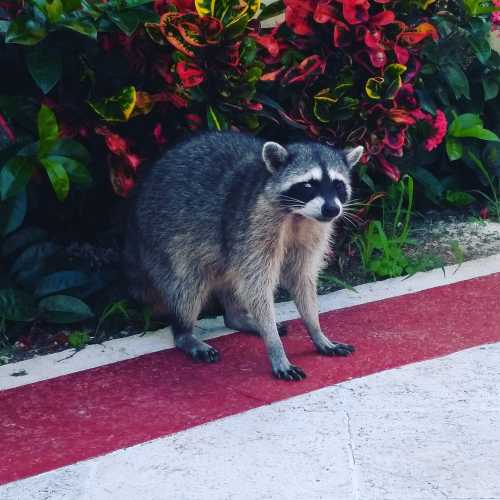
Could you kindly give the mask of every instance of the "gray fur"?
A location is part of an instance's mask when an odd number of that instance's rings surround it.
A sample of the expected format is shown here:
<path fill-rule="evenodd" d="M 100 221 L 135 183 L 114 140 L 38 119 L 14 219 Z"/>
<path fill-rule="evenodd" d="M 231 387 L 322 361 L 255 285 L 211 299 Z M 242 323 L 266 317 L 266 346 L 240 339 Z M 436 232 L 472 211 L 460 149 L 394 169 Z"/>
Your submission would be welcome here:
<path fill-rule="evenodd" d="M 173 326 L 176 345 L 194 358 L 210 362 L 218 359 L 217 351 L 193 336 L 193 327 L 203 306 L 212 294 L 216 295 L 224 307 L 226 324 L 230 327 L 257 330 L 264 340 L 275 376 L 290 380 L 300 380 L 306 375 L 288 361 L 278 334 L 274 312 L 273 295 L 279 282 L 290 291 L 318 351 L 324 354 L 349 354 L 353 347 L 331 341 L 322 333 L 319 323 L 316 299 L 316 278 L 326 252 L 333 224 L 304 217 L 282 207 L 279 197 L 285 186 L 305 175 L 313 166 L 336 171 L 349 182 L 350 170 L 345 153 L 315 143 L 299 143 L 263 150 L 265 142 L 252 136 L 233 133 L 205 133 L 188 140 L 169 151 L 153 166 L 139 185 L 129 219 L 124 255 L 124 269 L 128 278 L 131 293 L 137 300 L 151 305 L 156 314 L 172 314 L 175 320 Z"/>

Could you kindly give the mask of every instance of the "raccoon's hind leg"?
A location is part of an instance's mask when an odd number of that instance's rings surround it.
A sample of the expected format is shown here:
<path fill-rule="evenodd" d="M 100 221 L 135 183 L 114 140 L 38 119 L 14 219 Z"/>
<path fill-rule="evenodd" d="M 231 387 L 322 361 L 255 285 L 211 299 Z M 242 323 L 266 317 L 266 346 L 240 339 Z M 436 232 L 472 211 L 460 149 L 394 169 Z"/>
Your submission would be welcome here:
<path fill-rule="evenodd" d="M 317 301 L 316 280 L 316 273 L 309 256 L 301 255 L 298 251 L 293 258 L 289 258 L 282 270 L 281 277 L 281 283 L 291 294 L 299 312 L 305 324 L 309 334 L 318 352 L 325 355 L 331 356 L 335 355 L 346 356 L 353 353 L 355 349 L 352 345 L 342 343 L 331 340 L 325 336 L 320 327 Z"/>
<path fill-rule="evenodd" d="M 241 303 L 236 296 L 236 291 L 230 289 L 217 292 L 217 296 L 224 309 L 224 322 L 226 327 L 232 329 L 249 333 L 259 335 L 258 327 L 256 321 L 248 311 Z M 279 336 L 285 336 L 287 333 L 287 326 L 283 323 L 276 323 Z"/>
<path fill-rule="evenodd" d="M 199 314 L 207 295 L 207 291 L 200 282 L 197 286 L 193 286 L 188 289 L 184 283 L 177 286 L 169 285 L 170 296 L 168 301 L 172 308 L 174 318 L 172 328 L 176 347 L 183 351 L 195 360 L 211 363 L 219 360 L 219 355 L 218 351 L 195 336 L 193 330 Z"/>

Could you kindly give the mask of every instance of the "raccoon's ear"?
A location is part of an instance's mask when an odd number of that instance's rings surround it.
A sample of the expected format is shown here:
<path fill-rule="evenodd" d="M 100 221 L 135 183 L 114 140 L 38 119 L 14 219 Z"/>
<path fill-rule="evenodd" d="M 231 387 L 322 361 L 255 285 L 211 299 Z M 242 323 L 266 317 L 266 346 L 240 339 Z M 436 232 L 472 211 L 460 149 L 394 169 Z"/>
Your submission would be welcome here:
<path fill-rule="evenodd" d="M 279 144 L 275 142 L 266 142 L 263 146 L 262 153 L 262 157 L 267 169 L 272 173 L 275 173 L 286 161 L 288 157 L 288 151 L 284 147 Z"/>
<path fill-rule="evenodd" d="M 352 149 L 348 149 L 344 151 L 347 164 L 350 168 L 354 167 L 359 161 L 364 152 L 364 148 L 363 146 L 359 146 L 357 147 Z"/>

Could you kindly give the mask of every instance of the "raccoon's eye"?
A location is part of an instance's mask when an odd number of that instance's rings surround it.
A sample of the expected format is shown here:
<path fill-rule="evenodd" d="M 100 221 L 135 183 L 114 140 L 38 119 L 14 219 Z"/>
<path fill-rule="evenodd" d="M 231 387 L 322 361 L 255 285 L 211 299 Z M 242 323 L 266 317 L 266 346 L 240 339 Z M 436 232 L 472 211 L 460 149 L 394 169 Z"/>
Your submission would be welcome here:
<path fill-rule="evenodd" d="M 347 197 L 347 189 L 345 183 L 339 180 L 335 180 L 333 183 L 335 188 L 336 193 L 340 201 L 343 203 L 346 201 Z"/>
<path fill-rule="evenodd" d="M 310 182 L 306 182 L 302 184 L 303 187 L 307 189 L 309 189 L 313 187 L 311 183 Z"/>

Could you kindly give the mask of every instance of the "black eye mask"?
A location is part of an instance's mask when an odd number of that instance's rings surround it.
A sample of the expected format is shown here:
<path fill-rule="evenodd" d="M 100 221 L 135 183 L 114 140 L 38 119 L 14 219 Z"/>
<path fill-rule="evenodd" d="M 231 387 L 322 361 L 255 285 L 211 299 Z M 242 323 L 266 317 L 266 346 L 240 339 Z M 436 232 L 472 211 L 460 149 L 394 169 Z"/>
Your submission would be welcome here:
<path fill-rule="evenodd" d="M 289 189 L 280 195 L 281 202 L 283 206 L 294 206 L 307 203 L 317 196 L 321 196 L 326 200 L 333 200 L 336 196 L 343 204 L 347 199 L 347 189 L 346 185 L 343 181 L 336 179 L 332 181 L 328 178 L 321 181 L 315 180 L 311 180 L 307 182 L 303 182 L 292 185 Z"/>

